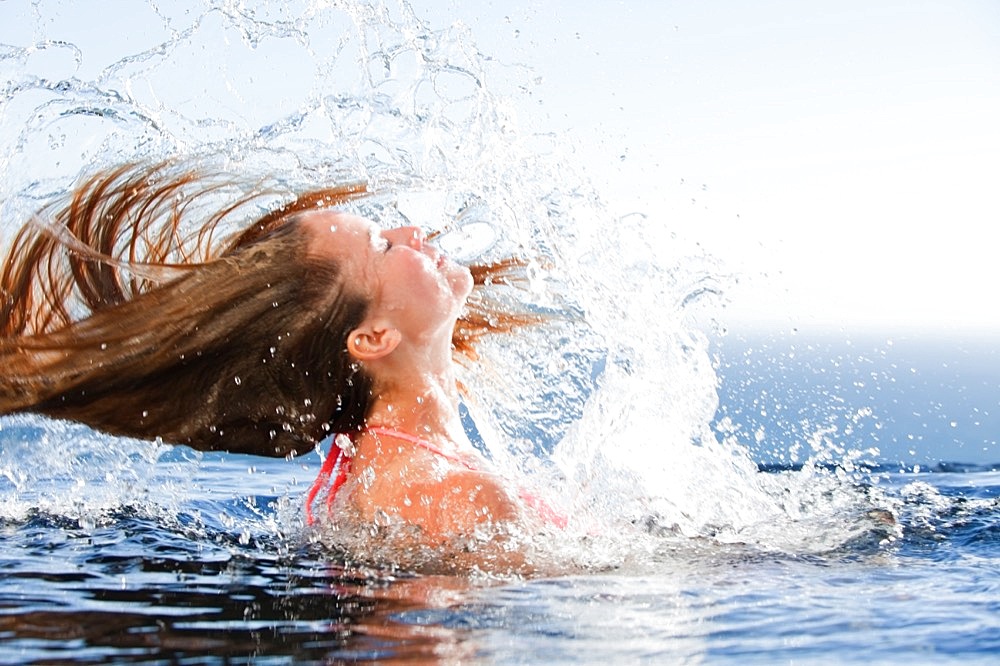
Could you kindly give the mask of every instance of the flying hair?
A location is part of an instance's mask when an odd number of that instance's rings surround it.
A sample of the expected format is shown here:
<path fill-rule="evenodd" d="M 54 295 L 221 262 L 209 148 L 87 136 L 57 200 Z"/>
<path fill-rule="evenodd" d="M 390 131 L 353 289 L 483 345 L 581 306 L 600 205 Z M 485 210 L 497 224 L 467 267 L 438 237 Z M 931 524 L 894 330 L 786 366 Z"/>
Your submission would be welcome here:
<path fill-rule="evenodd" d="M 346 353 L 346 335 L 364 318 L 368 304 L 341 277 L 337 262 L 312 256 L 297 222 L 299 212 L 340 206 L 369 195 L 365 183 L 339 184 L 290 195 L 271 187 L 195 170 L 179 160 L 152 164 L 126 164 L 86 177 L 64 198 L 40 210 L 15 235 L 0 275 L 0 413 L 32 411 L 81 421 L 111 433 L 263 455 L 285 455 L 309 450 L 327 434 L 361 429 L 371 402 L 371 379 Z M 525 262 L 513 258 L 470 267 L 476 287 L 452 335 L 455 359 L 476 360 L 476 344 L 487 334 L 509 332 L 540 321 L 539 315 L 513 309 L 490 294 L 490 286 L 516 282 Z"/>

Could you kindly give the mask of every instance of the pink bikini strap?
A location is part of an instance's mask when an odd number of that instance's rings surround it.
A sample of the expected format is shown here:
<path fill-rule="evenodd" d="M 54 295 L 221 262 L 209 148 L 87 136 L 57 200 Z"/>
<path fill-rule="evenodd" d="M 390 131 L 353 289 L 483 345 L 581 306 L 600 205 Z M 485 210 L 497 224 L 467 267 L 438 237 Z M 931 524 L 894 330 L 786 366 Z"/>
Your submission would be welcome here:
<path fill-rule="evenodd" d="M 389 428 L 376 426 L 367 430 L 378 435 L 393 437 L 430 451 L 442 457 L 462 465 L 472 470 L 477 469 L 471 463 L 446 452 L 423 439 L 410 434 Z M 535 510 L 540 517 L 560 528 L 565 528 L 568 523 L 568 518 L 554 508 L 542 498 L 523 489 L 518 494 L 525 504 Z"/>
<path fill-rule="evenodd" d="M 390 428 L 381 426 L 367 428 L 367 431 L 378 435 L 392 437 L 407 442 L 431 452 L 439 456 L 462 465 L 470 469 L 475 469 L 475 466 L 468 461 L 458 457 L 452 453 L 447 452 L 427 441 L 414 435 Z"/>

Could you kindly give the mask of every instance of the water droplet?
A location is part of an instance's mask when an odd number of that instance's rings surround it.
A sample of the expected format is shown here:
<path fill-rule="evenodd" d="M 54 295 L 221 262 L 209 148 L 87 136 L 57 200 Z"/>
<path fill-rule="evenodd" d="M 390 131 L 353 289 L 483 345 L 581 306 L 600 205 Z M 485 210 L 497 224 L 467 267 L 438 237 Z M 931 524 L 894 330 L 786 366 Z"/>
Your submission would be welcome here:
<path fill-rule="evenodd" d="M 239 376 L 235 376 L 234 379 L 236 385 L 241 385 L 242 382 L 240 377 Z"/>

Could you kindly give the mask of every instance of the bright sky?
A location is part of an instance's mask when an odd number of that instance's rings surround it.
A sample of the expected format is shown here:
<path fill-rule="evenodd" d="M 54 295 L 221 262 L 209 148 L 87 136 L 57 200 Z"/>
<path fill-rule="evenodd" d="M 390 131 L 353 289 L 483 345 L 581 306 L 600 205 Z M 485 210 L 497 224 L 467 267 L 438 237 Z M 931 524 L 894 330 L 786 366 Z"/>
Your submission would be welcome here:
<path fill-rule="evenodd" d="M 618 213 L 644 212 L 669 232 L 697 242 L 743 276 L 728 311 L 733 319 L 788 327 L 869 327 L 884 330 L 921 325 L 1000 332 L 1000 312 L 993 292 L 1000 284 L 1000 261 L 996 261 L 1000 220 L 1000 2 L 993 0 L 707 0 L 680 2 L 661 0 L 410 0 L 417 15 L 439 29 L 458 21 L 468 24 L 481 51 L 504 63 L 527 63 L 542 80 L 524 106 L 522 123 L 571 135 L 598 190 Z M 23 40 L 21 25 L 0 23 L 0 35 L 16 43 Z M 90 56 L 101 46 L 84 33 L 75 37 Z M 137 35 L 145 26 L 127 19 Z M 18 4 L 17 16 L 32 14 Z"/>
<path fill-rule="evenodd" d="M 575 134 L 600 192 L 620 211 L 640 210 L 662 220 L 667 227 L 699 242 L 747 277 L 731 308 L 733 318 L 776 325 L 892 329 L 911 326 L 1000 330 L 1000 312 L 993 292 L 1000 284 L 1000 261 L 996 261 L 1000 219 L 1000 4 L 994 0 L 795 0 L 676 2 L 645 0 L 506 0 L 488 5 L 444 0 L 412 0 L 417 14 L 439 27 L 457 19 L 469 24 L 482 51 L 504 61 L 529 63 L 543 79 L 530 114 L 552 128 Z"/>

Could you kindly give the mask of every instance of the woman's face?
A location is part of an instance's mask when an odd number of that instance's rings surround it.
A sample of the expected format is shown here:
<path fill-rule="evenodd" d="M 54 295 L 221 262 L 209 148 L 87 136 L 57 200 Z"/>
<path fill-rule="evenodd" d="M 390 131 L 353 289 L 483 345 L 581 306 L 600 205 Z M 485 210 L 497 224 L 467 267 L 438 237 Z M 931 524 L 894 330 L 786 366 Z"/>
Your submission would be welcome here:
<path fill-rule="evenodd" d="M 335 258 L 341 266 L 347 288 L 367 298 L 369 302 L 369 316 L 386 316 L 404 335 L 421 336 L 454 320 L 472 289 L 472 278 L 468 268 L 455 263 L 426 243 L 423 232 L 417 227 L 405 227 L 383 230 L 373 222 L 362 217 L 329 211 L 317 211 L 303 216 L 302 223 L 313 233 L 312 250 L 318 254 Z M 446 333 L 451 334 L 450 324 Z"/>

